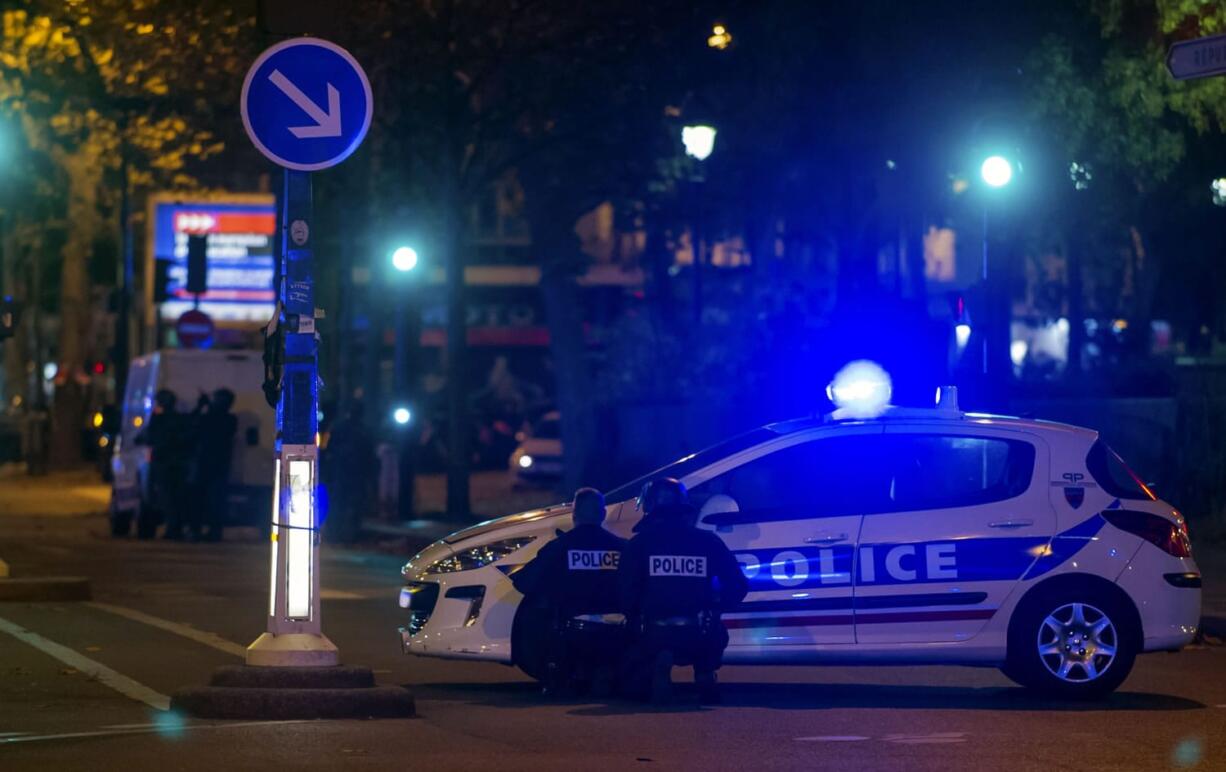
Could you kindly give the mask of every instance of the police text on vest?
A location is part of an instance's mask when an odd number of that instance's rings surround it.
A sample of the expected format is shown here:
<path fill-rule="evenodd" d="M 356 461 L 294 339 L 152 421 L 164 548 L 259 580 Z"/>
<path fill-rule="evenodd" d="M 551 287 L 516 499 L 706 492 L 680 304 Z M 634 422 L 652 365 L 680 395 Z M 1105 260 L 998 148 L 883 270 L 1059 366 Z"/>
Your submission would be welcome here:
<path fill-rule="evenodd" d="M 649 575 L 653 577 L 707 577 L 707 572 L 706 558 L 702 556 L 687 556 L 653 555 L 649 557 Z"/>
<path fill-rule="evenodd" d="M 619 551 L 601 550 L 568 550 L 568 570 L 614 570 L 618 568 L 620 555 Z"/>

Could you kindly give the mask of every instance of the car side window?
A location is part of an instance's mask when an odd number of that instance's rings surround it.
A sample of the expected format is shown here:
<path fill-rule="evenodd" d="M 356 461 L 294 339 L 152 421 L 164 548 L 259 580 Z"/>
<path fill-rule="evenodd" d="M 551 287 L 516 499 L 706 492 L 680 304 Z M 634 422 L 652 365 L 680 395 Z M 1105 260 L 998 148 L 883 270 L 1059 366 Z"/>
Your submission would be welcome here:
<path fill-rule="evenodd" d="M 1034 471 L 1035 451 L 1033 445 L 1023 441 L 986 437 L 917 435 L 888 435 L 882 460 L 890 469 L 889 502 L 891 511 L 910 511 L 975 506 L 1009 499 L 1020 495 L 1028 489 Z"/>
<path fill-rule="evenodd" d="M 861 514 L 866 510 L 879 509 L 884 499 L 886 479 L 879 464 L 872 463 L 875 452 L 879 450 L 881 436 L 875 434 L 825 438 L 797 444 L 760 457 L 725 472 L 693 488 L 691 498 L 692 504 L 704 510 L 700 520 L 707 525 L 721 526 Z"/>

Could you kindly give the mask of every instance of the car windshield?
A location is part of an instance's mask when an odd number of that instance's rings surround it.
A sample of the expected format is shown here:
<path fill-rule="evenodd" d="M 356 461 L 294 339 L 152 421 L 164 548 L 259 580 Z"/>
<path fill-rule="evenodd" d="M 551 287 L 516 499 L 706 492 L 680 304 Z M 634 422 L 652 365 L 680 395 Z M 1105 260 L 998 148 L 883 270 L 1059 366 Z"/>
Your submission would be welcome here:
<path fill-rule="evenodd" d="M 764 427 L 747 432 L 687 456 L 633 480 L 606 493 L 606 500 L 610 503 L 622 502 L 637 496 L 646 482 L 652 479 L 667 477 L 679 479 L 720 459 L 779 436 L 778 432 Z"/>

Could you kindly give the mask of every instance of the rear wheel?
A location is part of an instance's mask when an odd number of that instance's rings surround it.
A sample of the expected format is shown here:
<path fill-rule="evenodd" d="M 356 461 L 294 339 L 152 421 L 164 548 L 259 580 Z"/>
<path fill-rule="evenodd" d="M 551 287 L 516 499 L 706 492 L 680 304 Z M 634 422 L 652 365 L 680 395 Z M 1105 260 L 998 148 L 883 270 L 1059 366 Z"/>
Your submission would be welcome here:
<path fill-rule="evenodd" d="M 1129 675 L 1139 648 L 1140 632 L 1135 613 L 1118 594 L 1092 586 L 1082 589 L 1065 588 L 1028 597 L 1019 605 L 1010 628 L 1009 659 L 1003 670 L 1007 676 L 1024 686 L 1050 696 L 1075 699 L 1100 699 L 1115 690 Z"/>

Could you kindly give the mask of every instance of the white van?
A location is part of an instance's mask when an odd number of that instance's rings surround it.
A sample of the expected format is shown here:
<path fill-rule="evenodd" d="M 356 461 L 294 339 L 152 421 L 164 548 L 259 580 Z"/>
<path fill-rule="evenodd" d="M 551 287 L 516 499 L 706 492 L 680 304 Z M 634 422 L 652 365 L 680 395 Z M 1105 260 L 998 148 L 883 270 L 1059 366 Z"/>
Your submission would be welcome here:
<path fill-rule="evenodd" d="M 265 527 L 270 519 L 274 460 L 275 411 L 267 405 L 262 389 L 264 374 L 261 353 L 252 351 L 167 349 L 136 358 L 131 363 L 122 408 L 122 422 L 111 461 L 113 474 L 111 509 L 112 533 L 126 535 L 135 519 L 139 536 L 152 536 L 158 524 L 149 502 L 148 476 L 149 448 L 134 441 L 151 417 L 155 394 L 162 389 L 172 390 L 178 398 L 177 408 L 181 413 L 193 410 L 201 394 L 210 394 L 218 388 L 228 388 L 236 395 L 233 410 L 238 422 L 231 468 L 228 524 L 249 524 Z"/>

